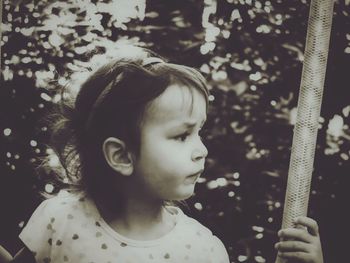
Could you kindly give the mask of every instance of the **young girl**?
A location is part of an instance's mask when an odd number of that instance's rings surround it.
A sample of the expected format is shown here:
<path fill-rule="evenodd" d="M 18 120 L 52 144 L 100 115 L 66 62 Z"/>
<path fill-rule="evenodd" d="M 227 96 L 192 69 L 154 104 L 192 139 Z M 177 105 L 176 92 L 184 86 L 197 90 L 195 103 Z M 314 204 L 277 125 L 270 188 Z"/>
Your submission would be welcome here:
<path fill-rule="evenodd" d="M 229 263 L 229 258 L 223 243 L 205 227 L 195 220 L 185 215 L 178 207 L 171 205 L 170 201 L 180 201 L 189 198 L 193 193 L 196 182 L 203 171 L 206 157 L 208 153 L 201 140 L 199 133 L 206 120 L 208 104 L 208 91 L 203 76 L 193 68 L 165 62 L 153 53 L 142 48 L 134 48 L 133 55 L 116 59 L 103 66 L 91 75 L 83 84 L 67 119 L 57 121 L 56 132 L 53 136 L 53 142 L 58 142 L 56 147 L 68 170 L 76 165 L 68 160 L 79 160 L 79 191 L 71 192 L 62 192 L 55 197 L 45 200 L 35 211 L 20 235 L 25 247 L 14 257 L 14 262 L 47 262 L 102 263 L 112 262 L 125 263 L 156 262 Z M 322 252 L 316 222 L 308 218 L 301 218 L 296 223 L 306 227 L 309 231 L 301 229 L 286 229 L 279 233 L 282 238 L 294 240 L 280 242 L 276 246 L 281 256 L 307 262 L 322 263 Z M 70 158 L 72 152 L 77 154 L 78 158 Z"/>

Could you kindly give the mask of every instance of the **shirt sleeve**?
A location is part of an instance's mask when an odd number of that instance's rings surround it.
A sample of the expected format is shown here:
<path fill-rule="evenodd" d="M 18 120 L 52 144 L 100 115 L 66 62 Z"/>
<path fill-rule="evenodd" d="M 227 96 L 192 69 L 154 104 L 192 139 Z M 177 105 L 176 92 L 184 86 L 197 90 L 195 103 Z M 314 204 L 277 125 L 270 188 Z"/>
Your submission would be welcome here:
<path fill-rule="evenodd" d="M 211 251 L 211 256 L 212 262 L 219 263 L 230 263 L 229 257 L 226 249 L 224 245 L 220 239 L 215 236 L 213 236 L 212 246 Z"/>
<path fill-rule="evenodd" d="M 50 200 L 45 200 L 38 206 L 34 212 L 24 228 L 20 234 L 19 237 L 25 245 L 33 254 L 38 262 L 50 262 L 51 249 L 52 243 L 52 236 L 55 231 L 54 227 L 54 223 L 55 219 L 50 212 Z"/>

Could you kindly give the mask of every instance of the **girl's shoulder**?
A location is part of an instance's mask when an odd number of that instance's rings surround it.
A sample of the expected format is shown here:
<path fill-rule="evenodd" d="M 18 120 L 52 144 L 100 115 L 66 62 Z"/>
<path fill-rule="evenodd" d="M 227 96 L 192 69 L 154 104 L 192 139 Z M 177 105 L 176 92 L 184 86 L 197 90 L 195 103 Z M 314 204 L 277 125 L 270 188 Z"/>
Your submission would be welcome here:
<path fill-rule="evenodd" d="M 71 206 L 70 205 L 78 204 L 76 203 L 79 201 L 83 201 L 85 198 L 83 194 L 75 194 L 65 191 L 60 191 L 58 194 L 46 199 L 42 201 L 39 207 L 42 206 L 47 208 L 48 209 L 55 209 L 53 210 L 60 209 L 64 209 Z"/>
<path fill-rule="evenodd" d="M 39 206 L 35 210 L 32 215 L 32 218 L 41 218 L 41 222 L 42 220 L 47 219 L 51 222 L 64 220 L 69 219 L 76 215 L 82 215 L 88 213 L 89 207 L 86 201 L 86 197 L 82 194 L 74 194 L 64 191 L 62 191 L 56 195 L 41 202 Z"/>

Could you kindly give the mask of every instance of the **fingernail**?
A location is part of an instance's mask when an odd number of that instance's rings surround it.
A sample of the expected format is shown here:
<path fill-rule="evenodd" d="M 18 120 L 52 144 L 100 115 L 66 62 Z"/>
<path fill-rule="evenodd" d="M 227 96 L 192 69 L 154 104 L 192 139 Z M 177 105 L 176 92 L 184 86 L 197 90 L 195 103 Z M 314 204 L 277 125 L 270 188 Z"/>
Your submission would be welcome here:
<path fill-rule="evenodd" d="M 278 236 L 281 237 L 283 233 L 283 231 L 281 230 L 279 231 L 278 232 Z"/>
<path fill-rule="evenodd" d="M 279 243 L 277 243 L 274 245 L 275 249 L 278 249 L 279 245 Z"/>

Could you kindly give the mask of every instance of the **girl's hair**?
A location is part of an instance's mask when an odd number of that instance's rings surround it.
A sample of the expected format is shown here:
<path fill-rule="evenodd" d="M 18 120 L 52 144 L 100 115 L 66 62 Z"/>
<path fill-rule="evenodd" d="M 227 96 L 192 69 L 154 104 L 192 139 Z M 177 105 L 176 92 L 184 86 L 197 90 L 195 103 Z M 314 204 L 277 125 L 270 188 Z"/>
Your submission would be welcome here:
<path fill-rule="evenodd" d="M 208 92 L 205 79 L 198 71 L 191 67 L 163 62 L 154 52 L 141 48 L 136 48 L 138 54 L 131 57 L 125 57 L 114 59 L 94 72 L 82 85 L 74 103 L 62 102 L 52 124 L 51 146 L 58 155 L 69 180 L 76 189 L 86 191 L 97 198 L 108 197 L 111 193 L 108 188 L 112 185 L 111 169 L 106 162 L 102 150 L 102 144 L 107 137 L 116 137 L 124 141 L 129 149 L 138 155 L 140 144 L 140 126 L 143 114 L 149 103 L 163 93 L 170 84 L 177 84 L 187 87 L 191 92 L 195 89 L 199 90 L 207 100 Z"/>

